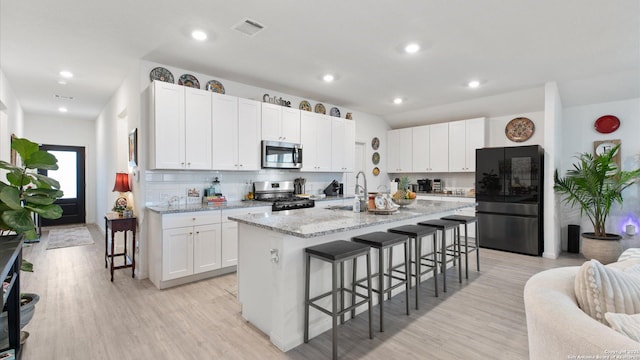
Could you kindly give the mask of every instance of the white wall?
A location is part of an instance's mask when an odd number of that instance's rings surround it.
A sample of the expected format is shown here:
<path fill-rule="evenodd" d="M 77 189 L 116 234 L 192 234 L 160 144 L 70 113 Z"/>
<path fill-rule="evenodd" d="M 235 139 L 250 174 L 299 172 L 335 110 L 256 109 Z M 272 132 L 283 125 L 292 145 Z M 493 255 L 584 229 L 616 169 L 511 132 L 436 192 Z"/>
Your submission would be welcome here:
<path fill-rule="evenodd" d="M 621 165 L 623 170 L 630 170 L 640 168 L 640 142 L 638 138 L 640 134 L 640 98 L 565 108 L 562 117 L 563 121 L 562 154 L 558 167 L 561 174 L 565 173 L 575 161 L 575 155 L 586 152 L 593 153 L 593 141 L 620 139 L 621 143 Z M 616 205 L 612 209 L 606 228 L 607 232 L 622 234 L 624 230 L 624 225 L 630 220 L 638 224 L 640 216 L 640 186 L 636 183 L 623 192 L 624 202 L 622 207 Z M 580 219 L 578 211 L 569 209 L 563 204 L 560 220 L 562 228 L 563 248 L 566 248 L 566 228 L 568 224 L 581 224 L 581 232 L 592 232 L 593 228 L 586 218 Z M 616 115 L 620 121 L 620 129 L 608 134 L 601 134 L 594 129 L 594 122 L 602 115 Z"/>
<path fill-rule="evenodd" d="M 24 117 L 24 112 L 15 95 L 9 83 L 1 69 L 0 70 L 0 158 L 6 161 L 10 161 L 10 150 L 11 134 L 14 134 L 19 137 L 24 137 L 23 131 Z"/>
<path fill-rule="evenodd" d="M 543 256 L 549 258 L 556 258 L 560 255 L 561 249 L 560 222 L 557 197 L 553 189 L 554 182 L 553 175 L 554 170 L 559 165 L 560 159 L 558 155 L 562 153 L 562 126 L 562 104 L 558 88 L 556 82 L 550 82 L 545 85 L 545 114 L 544 147 L 545 153 L 544 176 L 544 192 L 543 196 L 544 206 L 544 249 Z"/>
<path fill-rule="evenodd" d="M 539 145 L 544 146 L 545 124 L 545 115 L 544 111 L 539 111 L 535 112 L 519 113 L 510 115 L 497 117 L 488 118 L 487 122 L 488 130 L 486 142 L 487 147 L 525 146 L 532 145 Z M 521 142 L 515 142 L 508 139 L 505 134 L 505 128 L 509 121 L 518 117 L 526 117 L 533 121 L 535 127 L 534 134 L 528 140 Z"/>
<path fill-rule="evenodd" d="M 86 197 L 86 223 L 96 223 L 97 219 L 96 214 L 96 190 L 95 186 L 96 168 L 95 126 L 93 119 L 67 119 L 62 116 L 54 117 L 40 115 L 28 114 L 25 117 L 24 136 L 32 141 L 42 144 L 57 145 L 64 145 L 85 147 L 85 157 L 86 169 L 85 167 L 86 181 L 85 191 Z"/>

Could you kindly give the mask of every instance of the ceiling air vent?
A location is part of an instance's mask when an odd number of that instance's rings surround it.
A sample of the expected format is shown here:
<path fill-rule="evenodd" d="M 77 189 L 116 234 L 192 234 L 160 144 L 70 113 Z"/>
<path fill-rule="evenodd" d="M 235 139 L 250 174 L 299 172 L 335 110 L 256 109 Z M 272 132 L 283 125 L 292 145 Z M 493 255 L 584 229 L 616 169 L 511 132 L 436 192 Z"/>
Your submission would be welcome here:
<path fill-rule="evenodd" d="M 246 18 L 239 22 L 231 28 L 250 37 L 252 37 L 259 32 L 264 29 L 263 25 L 251 19 Z"/>
<path fill-rule="evenodd" d="M 56 94 L 53 96 L 57 99 L 66 100 L 72 100 L 75 98 L 72 96 L 68 96 Z"/>

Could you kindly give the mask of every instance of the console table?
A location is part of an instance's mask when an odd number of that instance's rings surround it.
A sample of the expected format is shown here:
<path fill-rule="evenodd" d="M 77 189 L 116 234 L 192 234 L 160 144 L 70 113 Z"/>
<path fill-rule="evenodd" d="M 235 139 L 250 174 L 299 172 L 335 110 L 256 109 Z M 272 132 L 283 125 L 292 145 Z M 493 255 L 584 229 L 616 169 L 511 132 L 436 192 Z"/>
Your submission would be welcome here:
<path fill-rule="evenodd" d="M 114 270 L 125 268 L 132 268 L 132 277 L 135 277 L 135 262 L 136 228 L 136 217 L 121 217 L 117 214 L 105 214 L 105 269 L 110 265 L 111 282 L 113 279 Z M 121 253 L 115 253 L 115 243 L 114 239 L 115 233 L 120 232 L 120 231 L 124 232 L 124 251 Z M 131 257 L 127 253 L 127 231 L 132 231 L 132 236 Z M 116 258 L 121 256 L 123 257 L 123 265 L 116 266 L 114 263 Z M 109 250 L 109 232 L 111 235 L 111 241 L 110 252 Z"/>
<path fill-rule="evenodd" d="M 3 294 L 2 299 L 2 307 L 6 304 L 7 310 L 9 349 L 13 349 L 15 354 L 15 358 L 19 359 L 21 355 L 20 332 L 20 270 L 22 259 L 22 246 L 23 244 L 22 235 L 13 235 L 2 239 L 4 240 L 0 241 L 0 268 L 2 269 L 1 276 L 2 281 L 8 281 L 9 285 Z"/>

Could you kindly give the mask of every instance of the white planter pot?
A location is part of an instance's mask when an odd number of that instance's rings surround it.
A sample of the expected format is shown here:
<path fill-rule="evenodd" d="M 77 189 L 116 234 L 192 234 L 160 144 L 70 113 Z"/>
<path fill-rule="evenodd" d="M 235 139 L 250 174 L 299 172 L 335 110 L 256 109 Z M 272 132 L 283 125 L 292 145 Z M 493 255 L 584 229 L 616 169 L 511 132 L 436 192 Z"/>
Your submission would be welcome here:
<path fill-rule="evenodd" d="M 616 261 L 624 249 L 621 242 L 621 236 L 617 235 L 609 234 L 606 239 L 597 238 L 591 233 L 582 233 L 582 253 L 588 260 L 595 259 L 604 264 L 608 264 Z"/>

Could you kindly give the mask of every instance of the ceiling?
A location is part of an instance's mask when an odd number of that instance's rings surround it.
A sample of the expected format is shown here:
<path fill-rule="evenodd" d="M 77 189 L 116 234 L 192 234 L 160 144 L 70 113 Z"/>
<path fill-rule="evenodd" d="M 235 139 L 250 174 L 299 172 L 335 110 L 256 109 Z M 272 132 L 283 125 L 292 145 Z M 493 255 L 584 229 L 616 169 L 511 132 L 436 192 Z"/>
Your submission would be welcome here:
<path fill-rule="evenodd" d="M 135 0 L 88 1 L 72 0 L 1 0 L 0 5 L 0 66 L 26 113 L 58 116 L 57 108 L 64 104 L 70 111 L 63 116 L 95 119 L 139 59 L 143 59 L 190 70 L 381 116 L 394 127 L 474 116 L 495 116 L 542 110 L 544 106 L 544 82 L 557 81 L 564 107 L 640 97 L 640 3 L 636 0 L 510 0 L 448 0 L 415 0 L 375 2 L 364 0 L 327 0 L 320 2 L 293 0 L 266 1 L 260 0 Z M 252 38 L 230 28 L 247 17 L 266 27 Z M 189 36 L 193 28 L 205 29 L 209 36 L 206 42 L 196 42 Z M 402 46 L 411 41 L 419 43 L 423 49 L 414 55 L 403 53 Z M 59 70 L 71 70 L 75 76 L 65 85 L 58 84 Z M 467 89 L 466 82 L 476 78 L 482 83 L 478 89 Z M 324 83 L 321 79 L 327 71 L 336 75 L 334 83 Z M 403 97 L 403 105 L 392 104 L 393 97 Z M 56 99 L 55 94 L 74 99 Z"/>

